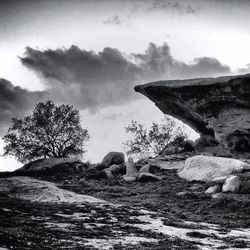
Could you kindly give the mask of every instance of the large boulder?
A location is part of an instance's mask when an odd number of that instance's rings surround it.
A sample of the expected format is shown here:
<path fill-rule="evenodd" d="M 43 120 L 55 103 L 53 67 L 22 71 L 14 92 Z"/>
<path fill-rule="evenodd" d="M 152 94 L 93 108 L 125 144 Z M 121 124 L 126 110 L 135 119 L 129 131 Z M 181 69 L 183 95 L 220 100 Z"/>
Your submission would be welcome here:
<path fill-rule="evenodd" d="M 124 153 L 120 152 L 109 152 L 103 159 L 101 163 L 97 164 L 96 167 L 98 169 L 102 169 L 109 168 L 110 166 L 115 164 L 116 165 L 123 164 L 125 161 L 125 157 Z"/>
<path fill-rule="evenodd" d="M 243 171 L 246 165 L 246 163 L 242 161 L 236 159 L 219 157 L 206 156 L 202 155 L 192 157 L 188 158 L 185 162 L 184 168 L 178 172 L 179 177 L 183 178 L 189 181 L 197 180 L 202 181 L 209 182 L 214 180 L 215 178 L 224 176 L 228 176 L 232 174 L 232 173 L 241 172 Z"/>
<path fill-rule="evenodd" d="M 205 78 L 182 80 L 173 80 L 153 82 L 143 85 L 136 86 L 134 91 L 142 93 L 155 103 L 158 108 L 164 113 L 172 116 L 182 121 L 187 124 L 200 134 L 200 138 L 196 143 L 196 149 L 200 151 L 209 151 L 220 156 L 226 156 L 231 154 L 235 157 L 250 157 L 250 74 L 245 75 L 230 76 L 215 78 Z"/>

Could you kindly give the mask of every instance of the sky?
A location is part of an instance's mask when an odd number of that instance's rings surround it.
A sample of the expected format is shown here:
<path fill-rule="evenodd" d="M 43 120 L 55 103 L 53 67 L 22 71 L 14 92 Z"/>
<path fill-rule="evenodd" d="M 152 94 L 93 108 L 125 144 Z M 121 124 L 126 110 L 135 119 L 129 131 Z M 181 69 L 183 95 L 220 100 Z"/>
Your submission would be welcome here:
<path fill-rule="evenodd" d="M 152 102 L 133 90 L 135 85 L 160 80 L 195 78 L 245 73 L 250 72 L 250 1 L 245 0 L 148 0 L 144 1 L 128 0 L 119 1 L 99 0 L 84 1 L 48 0 L 39 1 L 33 0 L 0 0 L 0 137 L 4 135 L 10 125 L 11 117 L 23 117 L 31 112 L 37 102 L 51 99 L 58 104 L 65 103 L 71 104 L 80 110 L 83 127 L 87 127 L 91 137 L 85 158 L 94 162 L 99 162 L 108 151 L 123 151 L 122 143 L 127 139 L 124 127 L 133 119 L 148 126 L 153 122 L 160 122 L 164 116 Z M 10 171 L 22 166 L 15 159 L 0 157 L 0 171 Z M 191 139 L 197 136 L 194 132 L 190 132 Z M 0 152 L 4 144 L 0 139 Z"/>

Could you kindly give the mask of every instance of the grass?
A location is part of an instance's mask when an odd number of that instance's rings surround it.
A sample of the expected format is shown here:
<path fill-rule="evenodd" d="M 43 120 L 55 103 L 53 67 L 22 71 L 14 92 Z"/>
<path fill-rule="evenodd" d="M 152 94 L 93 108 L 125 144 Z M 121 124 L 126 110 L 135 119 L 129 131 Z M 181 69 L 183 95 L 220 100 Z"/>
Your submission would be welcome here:
<path fill-rule="evenodd" d="M 186 219 L 199 222 L 206 222 L 213 223 L 232 228 L 241 227 L 250 227 L 250 194 L 228 194 L 224 197 L 220 199 L 212 199 L 209 195 L 205 195 L 204 192 L 207 188 L 207 184 L 196 182 L 188 182 L 179 178 L 176 174 L 176 170 L 168 170 L 156 173 L 163 176 L 163 180 L 158 182 L 151 182 L 141 183 L 137 182 L 129 183 L 124 182 L 121 178 L 111 179 L 98 179 L 100 180 L 86 178 L 84 172 L 79 176 L 65 179 L 57 180 L 58 186 L 78 193 L 92 195 L 98 198 L 104 199 L 116 204 L 123 204 L 129 206 L 146 208 L 152 211 L 161 212 L 167 217 L 175 220 L 182 219 Z M 188 192 L 184 195 L 180 196 L 176 193 L 186 191 Z M 198 190 L 192 191 L 194 185 L 198 186 Z"/>
<path fill-rule="evenodd" d="M 106 179 L 101 173 L 96 174 L 91 170 L 75 172 L 71 169 L 70 174 L 66 171 L 46 174 L 39 173 L 36 178 L 54 182 L 60 187 L 81 194 L 91 195 L 122 206 L 115 208 L 111 206 L 99 206 L 88 204 L 81 206 L 69 204 L 50 204 L 32 203 L 7 197 L 4 193 L 0 195 L 0 246 L 10 249 L 26 250 L 33 249 L 89 249 L 84 245 L 87 239 L 100 239 L 107 240 L 115 238 L 121 238 L 129 235 L 139 237 L 157 239 L 158 242 L 139 242 L 135 245 L 113 243 L 113 249 L 197 249 L 196 238 L 205 238 L 206 235 L 195 231 L 189 234 L 194 238 L 193 242 L 171 237 L 158 233 L 140 230 L 132 224 L 144 223 L 133 217 L 140 215 L 140 209 L 147 209 L 164 218 L 164 225 L 186 228 L 190 225 L 183 225 L 182 220 L 213 223 L 221 225 L 221 231 L 230 229 L 228 228 L 250 227 L 250 194 L 238 195 L 227 195 L 221 199 L 213 199 L 204 193 L 208 185 L 197 182 L 191 183 L 179 178 L 176 174 L 176 170 L 159 171 L 155 174 L 163 176 L 163 181 L 141 183 L 137 182 L 129 183 L 124 182 L 122 178 Z M 244 247 L 245 242 L 229 238 L 228 242 L 235 247 Z M 178 197 L 177 193 L 187 191 L 184 195 Z M 191 189 L 195 184 L 196 190 Z M 77 213 L 82 216 L 76 218 Z M 152 218 L 156 215 L 152 214 Z"/>

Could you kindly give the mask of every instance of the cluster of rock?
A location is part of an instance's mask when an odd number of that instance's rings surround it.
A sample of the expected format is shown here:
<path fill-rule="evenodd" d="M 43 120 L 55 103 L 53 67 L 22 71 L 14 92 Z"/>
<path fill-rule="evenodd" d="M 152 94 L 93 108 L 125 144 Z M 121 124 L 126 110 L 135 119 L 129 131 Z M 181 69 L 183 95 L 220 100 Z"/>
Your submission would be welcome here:
<path fill-rule="evenodd" d="M 139 171 L 137 169 L 132 157 L 129 157 L 127 162 L 126 165 L 126 175 L 122 176 L 123 180 L 124 180 L 127 182 L 131 182 L 136 181 L 136 180 L 140 182 L 151 181 L 159 181 L 163 178 L 152 173 L 151 164 L 149 163 L 141 167 Z"/>
<path fill-rule="evenodd" d="M 218 177 L 213 180 L 214 185 L 208 188 L 205 192 L 207 194 L 213 194 L 221 192 L 227 192 L 238 193 L 240 189 L 240 183 L 241 185 L 240 179 L 238 176 L 234 175 L 229 175 L 231 176 L 226 176 Z"/>
<path fill-rule="evenodd" d="M 250 169 L 250 164 L 246 162 L 240 160 L 229 158 L 217 157 L 201 155 L 191 157 L 186 160 L 184 165 L 182 169 L 178 173 L 179 177 L 186 179 L 188 181 L 202 181 L 210 184 L 211 186 L 204 192 L 207 194 L 213 194 L 223 192 L 227 192 L 238 193 L 242 187 L 245 183 L 241 181 L 241 177 L 248 176 Z"/>
<path fill-rule="evenodd" d="M 102 170 L 108 179 L 119 177 L 128 183 L 136 181 L 140 182 L 153 181 L 160 181 L 164 178 L 155 174 L 155 170 L 176 170 L 179 177 L 189 182 L 195 181 L 204 182 L 203 186 L 210 186 L 206 189 L 205 194 L 210 195 L 215 199 L 219 193 L 240 193 L 242 189 L 246 193 L 250 193 L 249 182 L 241 181 L 241 178 L 249 179 L 250 169 L 250 164 L 244 161 L 236 159 L 203 155 L 190 156 L 188 155 L 174 155 L 160 158 L 150 159 L 145 159 L 135 163 L 133 158 L 129 157 L 126 163 L 124 154 L 120 152 L 111 152 L 106 155 L 101 163 L 96 165 L 96 169 L 104 166 L 106 167 Z M 184 195 L 188 192 L 185 191 L 178 194 Z"/>
<path fill-rule="evenodd" d="M 140 168 L 138 171 L 138 167 L 135 163 L 132 157 L 127 158 L 129 159 L 125 163 L 125 157 L 123 153 L 121 152 L 110 152 L 103 158 L 102 162 L 96 165 L 95 168 L 103 171 L 108 179 L 117 178 L 115 177 L 121 176 L 124 181 L 129 182 L 137 181 L 141 182 L 148 181 L 159 181 L 163 179 L 159 176 L 153 174 L 152 167 L 153 162 L 140 166 Z"/>

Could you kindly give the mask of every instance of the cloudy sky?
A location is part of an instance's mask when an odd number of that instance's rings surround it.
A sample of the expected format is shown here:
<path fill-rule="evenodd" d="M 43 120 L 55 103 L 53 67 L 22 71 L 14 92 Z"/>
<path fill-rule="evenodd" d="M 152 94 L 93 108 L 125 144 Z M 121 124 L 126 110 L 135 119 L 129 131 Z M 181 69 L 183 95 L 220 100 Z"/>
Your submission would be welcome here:
<path fill-rule="evenodd" d="M 133 90 L 134 85 L 165 79 L 178 79 L 246 73 L 250 68 L 250 1 L 238 0 L 147 0 L 142 1 L 130 0 L 104 0 L 73 0 L 45 0 L 41 1 L 29 0 L 1 0 L 0 5 L 0 136 L 4 135 L 9 125 L 11 117 L 21 117 L 31 111 L 36 103 L 43 100 L 51 99 L 58 103 L 69 103 L 80 109 L 83 126 L 88 128 L 91 137 L 86 158 L 96 163 L 110 150 L 122 151 L 122 143 L 127 139 L 124 128 L 133 119 L 148 125 L 163 118 L 163 114 L 148 100 Z M 14 169 L 20 166 L 14 159 L 0 157 L 0 171 Z M 4 145 L 0 139 L 0 148 Z"/>

